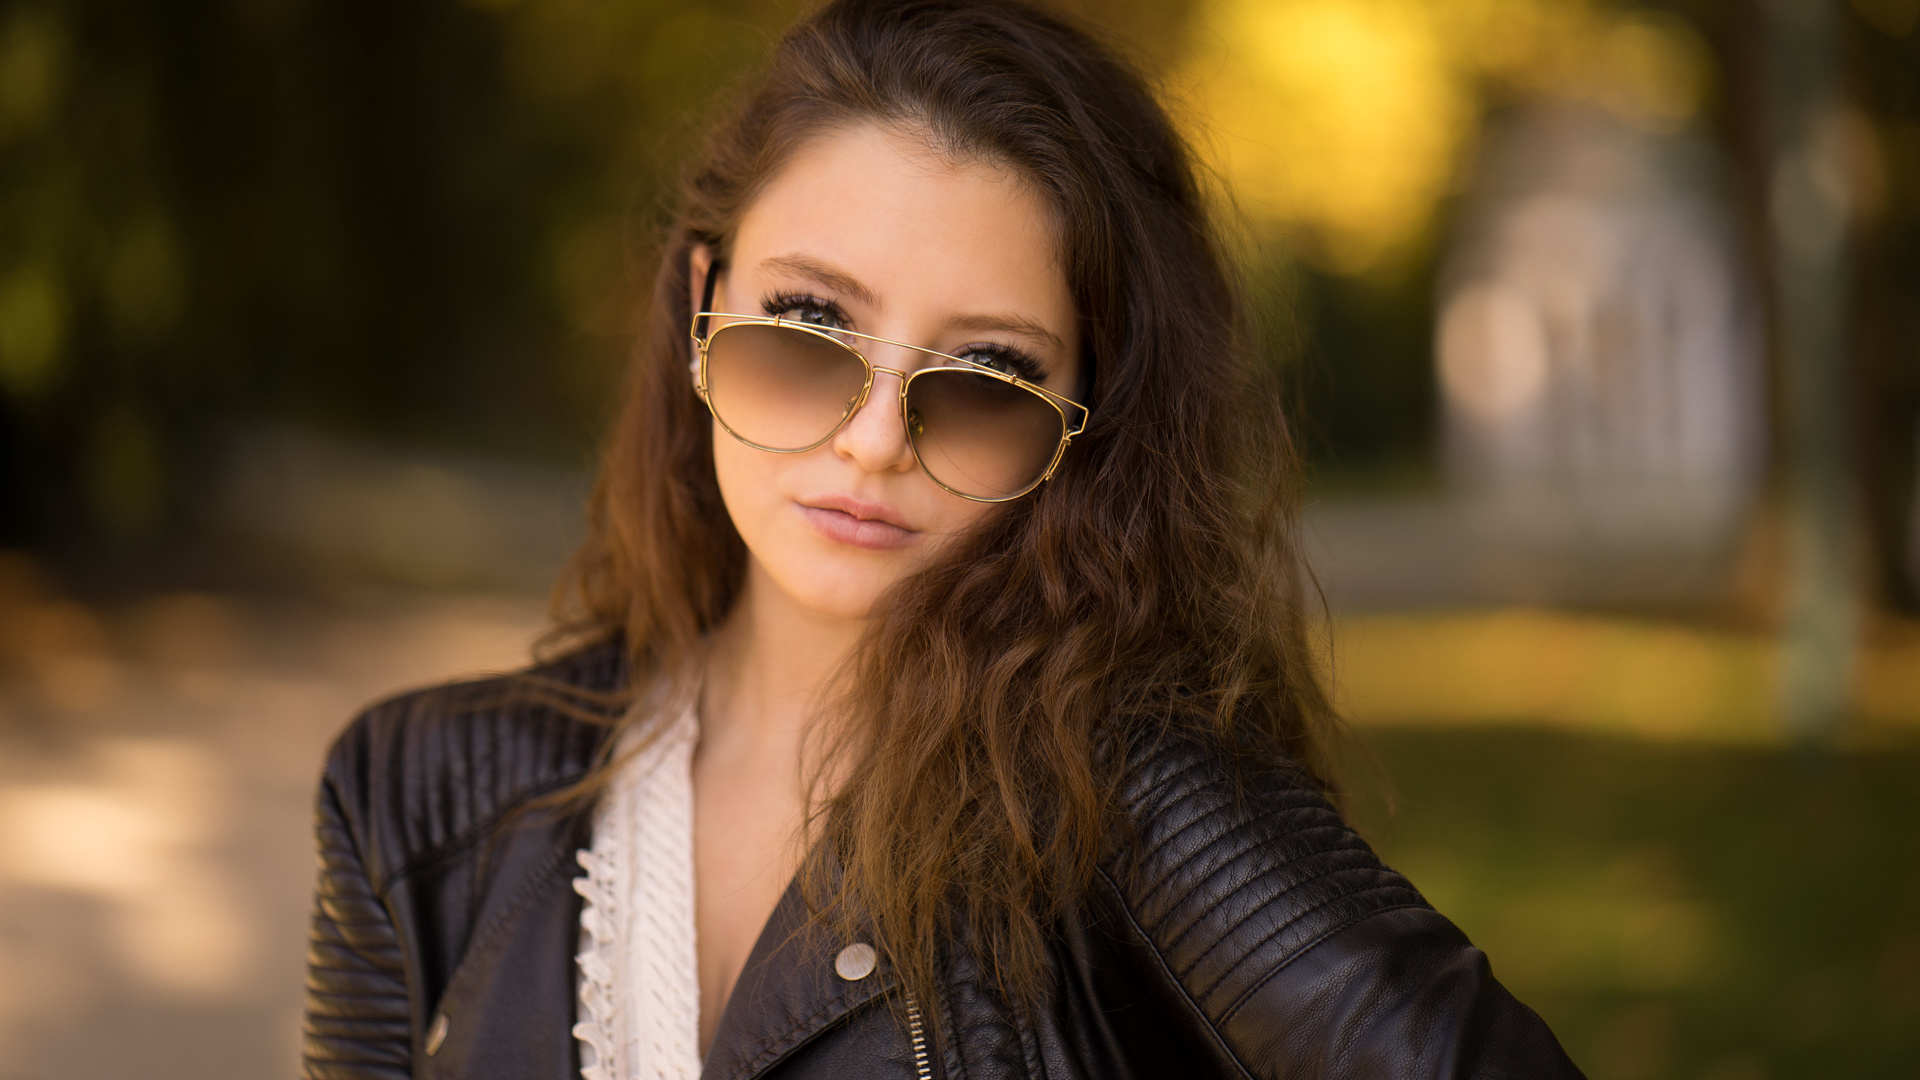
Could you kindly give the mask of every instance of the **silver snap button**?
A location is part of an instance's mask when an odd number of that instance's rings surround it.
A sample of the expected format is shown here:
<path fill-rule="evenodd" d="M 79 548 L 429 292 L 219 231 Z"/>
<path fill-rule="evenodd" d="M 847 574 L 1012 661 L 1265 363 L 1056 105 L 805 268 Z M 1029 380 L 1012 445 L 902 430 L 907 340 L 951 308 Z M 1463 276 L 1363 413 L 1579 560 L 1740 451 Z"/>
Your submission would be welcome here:
<path fill-rule="evenodd" d="M 874 970 L 877 960 L 876 950 L 870 944 L 859 942 L 847 946 L 840 951 L 835 960 L 835 971 L 843 980 L 856 981 L 865 978 Z"/>
<path fill-rule="evenodd" d="M 449 1019 L 445 1013 L 438 1013 L 435 1018 L 427 1034 L 424 1049 L 427 1056 L 434 1056 L 442 1046 L 448 1034 L 450 1025 Z"/>

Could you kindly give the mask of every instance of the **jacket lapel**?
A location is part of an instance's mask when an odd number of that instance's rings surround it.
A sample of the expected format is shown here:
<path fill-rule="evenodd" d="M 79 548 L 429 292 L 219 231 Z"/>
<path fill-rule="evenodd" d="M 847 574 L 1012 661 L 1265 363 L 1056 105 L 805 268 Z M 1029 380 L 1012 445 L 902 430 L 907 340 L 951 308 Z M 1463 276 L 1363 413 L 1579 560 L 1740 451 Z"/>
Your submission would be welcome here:
<path fill-rule="evenodd" d="M 507 830 L 490 856 L 492 888 L 480 899 L 475 933 L 433 1014 L 421 1030 L 424 1043 L 416 1046 L 415 1075 L 425 1080 L 456 1077 L 462 1080 L 559 1080 L 578 1076 L 578 1050 L 571 1032 L 575 996 L 573 955 L 579 945 L 580 899 L 571 887 L 574 854 L 585 831 L 578 818 L 554 812 L 533 813 Z M 393 900 L 407 904 L 413 889 L 434 877 L 428 868 L 400 880 Z"/>
<path fill-rule="evenodd" d="M 725 1007 L 702 1073 L 702 1080 L 751 1080 L 769 1070 L 855 1010 L 886 995 L 895 985 L 891 970 L 882 958 L 865 976 L 849 979 L 835 969 L 840 950 L 851 944 L 817 928 L 807 928 L 806 906 L 797 881 L 790 883 L 755 944 Z"/>

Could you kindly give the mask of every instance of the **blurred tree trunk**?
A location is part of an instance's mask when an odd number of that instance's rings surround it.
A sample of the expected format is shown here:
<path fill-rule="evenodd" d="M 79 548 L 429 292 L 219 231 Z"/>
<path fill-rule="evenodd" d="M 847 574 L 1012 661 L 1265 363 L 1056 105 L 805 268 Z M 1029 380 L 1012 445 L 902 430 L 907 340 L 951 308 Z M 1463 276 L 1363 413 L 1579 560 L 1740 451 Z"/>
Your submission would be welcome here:
<path fill-rule="evenodd" d="M 1851 133 L 1855 175 L 1853 341 L 1859 391 L 1858 434 L 1864 509 L 1878 599 L 1893 611 L 1920 617 L 1920 537 L 1916 536 L 1916 467 L 1920 465 L 1920 0 L 1858 0 L 1847 22 L 1848 95 L 1859 110 Z"/>
<path fill-rule="evenodd" d="M 1843 6 L 1836 0 L 1734 0 L 1721 9 L 1730 139 L 1738 163 L 1743 211 L 1765 298 L 1771 380 L 1771 488 L 1783 528 L 1781 660 L 1778 700 L 1781 719 L 1792 736 L 1815 741 L 1831 739 L 1848 712 L 1860 607 L 1856 566 L 1858 497 L 1847 324 L 1849 311 L 1848 170 L 1844 149 L 1841 51 Z"/>

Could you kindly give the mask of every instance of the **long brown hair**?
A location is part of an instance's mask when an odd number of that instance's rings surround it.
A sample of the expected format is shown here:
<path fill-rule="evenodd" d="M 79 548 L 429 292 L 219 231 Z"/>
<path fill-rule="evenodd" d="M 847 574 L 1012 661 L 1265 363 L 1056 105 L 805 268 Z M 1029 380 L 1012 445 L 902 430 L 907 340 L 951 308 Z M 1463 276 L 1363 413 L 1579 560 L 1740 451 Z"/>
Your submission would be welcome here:
<path fill-rule="evenodd" d="M 636 693 L 687 665 L 739 596 L 748 554 L 721 501 L 712 458 L 712 425 L 687 376 L 690 252 L 703 244 L 724 258 L 741 213 L 798 143 L 830 127 L 864 120 L 920 131 L 946 151 L 1015 168 L 1057 209 L 1065 265 L 1082 324 L 1092 418 L 1051 482 L 993 514 L 882 600 L 831 704 L 840 731 L 826 771 L 850 780 L 817 796 L 802 877 L 819 923 L 870 933 L 912 994 L 932 991 L 938 956 L 963 918 L 981 959 L 1009 995 L 1030 1000 L 1045 988 L 1047 927 L 1086 886 L 1116 833 L 1115 776 L 1128 743 L 1178 730 L 1214 741 L 1234 762 L 1287 759 L 1321 779 L 1332 716 L 1313 661 L 1310 591 L 1293 533 L 1299 479 L 1276 394 L 1253 362 L 1233 277 L 1223 257 L 1191 152 L 1137 70 L 1060 17 L 1008 0 L 835 0 L 791 28 L 733 116 L 717 126 L 684 188 L 662 255 L 626 404 L 608 443 L 592 502 L 590 535 L 562 587 L 570 639 L 621 637 L 632 656 Z"/>

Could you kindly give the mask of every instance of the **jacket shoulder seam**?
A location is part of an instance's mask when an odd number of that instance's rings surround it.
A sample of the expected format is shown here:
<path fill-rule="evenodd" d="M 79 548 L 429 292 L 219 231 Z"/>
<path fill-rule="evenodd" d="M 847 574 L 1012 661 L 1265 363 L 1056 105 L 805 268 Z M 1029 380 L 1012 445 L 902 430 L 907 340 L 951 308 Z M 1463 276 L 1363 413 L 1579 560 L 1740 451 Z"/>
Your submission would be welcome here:
<path fill-rule="evenodd" d="M 470 827 L 456 836 L 412 856 L 384 877 L 374 890 L 375 895 L 384 902 L 391 888 L 406 877 L 434 864 L 452 859 L 478 843 L 504 821 L 535 800 L 578 782 L 585 773 L 556 778 L 530 786 L 505 803 L 485 820 Z"/>
<path fill-rule="evenodd" d="M 1351 927 L 1389 912 L 1409 909 L 1426 910 L 1421 904 L 1399 903 L 1367 911 L 1340 922 L 1315 935 L 1260 977 L 1222 1010 L 1221 1023 L 1230 1022 L 1255 994 L 1313 948 Z M 1335 901 L 1330 901 L 1304 912 L 1301 917 L 1324 908 Z M 1363 895 L 1369 890 L 1362 890 L 1347 897 Z M 1274 933 L 1283 932 L 1284 927 Z"/>

